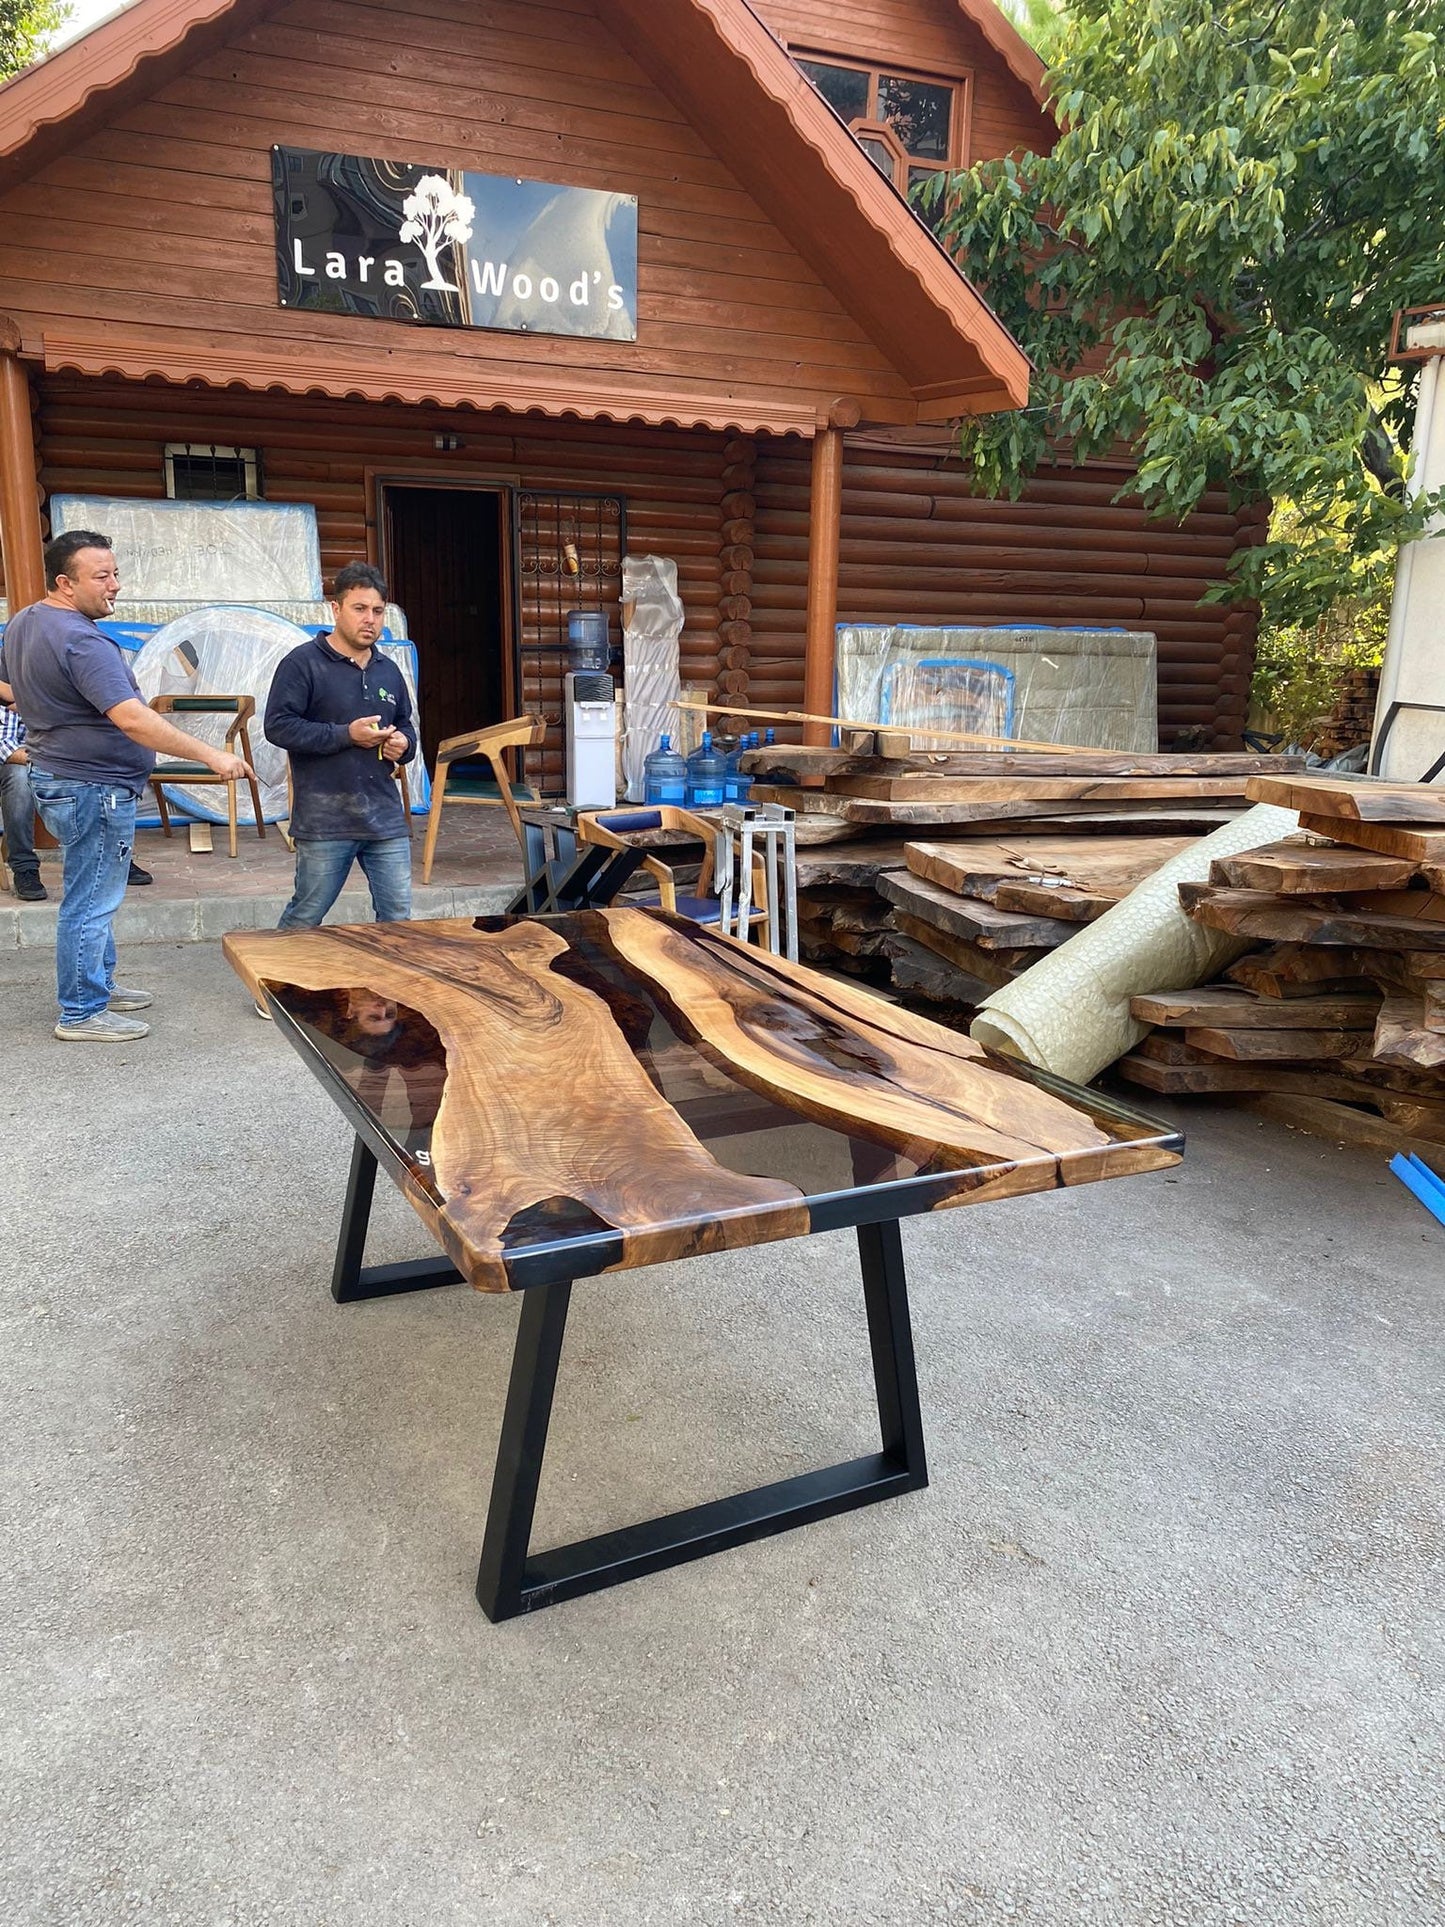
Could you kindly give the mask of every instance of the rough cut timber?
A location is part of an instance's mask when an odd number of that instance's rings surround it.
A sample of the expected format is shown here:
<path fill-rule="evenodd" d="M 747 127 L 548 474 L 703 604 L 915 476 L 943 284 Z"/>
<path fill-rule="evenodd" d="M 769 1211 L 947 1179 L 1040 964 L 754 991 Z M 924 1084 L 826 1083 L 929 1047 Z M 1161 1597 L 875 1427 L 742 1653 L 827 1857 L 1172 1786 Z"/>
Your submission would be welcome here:
<path fill-rule="evenodd" d="M 1347 1059 L 1370 1055 L 1369 1032 L 1357 1030 L 1230 1028 L 1216 1027 L 1190 1027 L 1184 1032 L 1187 1045 L 1203 1053 L 1235 1062 L 1272 1061 L 1300 1062 Z"/>
<path fill-rule="evenodd" d="M 1372 1056 L 1380 1062 L 1429 1069 L 1445 1068 L 1445 1033 L 1425 1027 L 1424 998 L 1404 997 L 1387 997 L 1381 1006 L 1374 1033 Z"/>
<path fill-rule="evenodd" d="M 898 930 L 943 958 L 965 976 L 977 979 L 990 988 L 1002 988 L 1049 952 L 1044 949 L 991 949 L 957 936 L 897 908 L 893 914 Z"/>
<path fill-rule="evenodd" d="M 1118 901 L 1195 840 L 1190 837 L 1034 837 L 1022 835 L 997 839 L 994 843 L 909 841 L 905 846 L 909 870 L 959 894 L 992 897 L 1001 883 L 1026 883 L 1046 878 L 1072 890 Z"/>
<path fill-rule="evenodd" d="M 1375 824 L 1445 827 L 1445 788 L 1419 784 L 1394 784 L 1363 780 L 1353 782 L 1339 778 L 1265 775 L 1247 778 L 1247 793 L 1252 801 L 1273 803 L 1315 815 Z"/>
<path fill-rule="evenodd" d="M 1075 926 L 1055 918 L 1022 916 L 1001 911 L 993 905 L 958 896 L 907 872 L 880 874 L 877 888 L 888 901 L 912 916 L 987 949 L 1053 948 L 1075 934 Z"/>
<path fill-rule="evenodd" d="M 1165 1064 L 1134 1052 L 1119 1060 L 1116 1070 L 1128 1080 L 1160 1093 L 1178 1095 L 1268 1091 L 1373 1104 L 1388 1115 L 1393 1112 L 1408 1127 L 1445 1139 L 1445 1099 L 1416 1092 L 1398 1092 L 1361 1076 L 1359 1063 L 1353 1063 L 1348 1074 L 1334 1068 L 1324 1069 L 1268 1064 L 1225 1063 Z"/>
<path fill-rule="evenodd" d="M 1289 894 L 1321 895 L 1347 891 L 1367 891 L 1406 888 L 1416 876 L 1418 867 L 1410 860 L 1357 850 L 1336 843 L 1318 844 L 1289 840 L 1213 861 L 1209 881 L 1217 886 Z"/>
<path fill-rule="evenodd" d="M 976 752 L 915 751 L 905 756 L 885 757 L 830 748 L 775 745 L 745 753 L 742 768 L 759 779 L 856 776 L 893 777 L 915 774 L 960 777 L 1094 777 L 1165 778 L 1177 781 L 1204 778 L 1241 780 L 1249 776 L 1304 768 L 1302 760 L 1250 754 L 1135 754 L 1124 752 L 1075 750 L 1046 753 L 1001 749 Z"/>
<path fill-rule="evenodd" d="M 992 901 L 1002 910 L 1031 915 L 1051 916 L 1068 922 L 1083 924 L 1096 920 L 1121 900 L 1118 896 L 1080 890 L 1052 880 L 1024 881 L 1001 880 L 993 892 Z"/>
<path fill-rule="evenodd" d="M 1372 953 L 1334 949 L 1313 951 L 1299 944 L 1278 944 L 1242 957 L 1224 973 L 1229 981 L 1272 999 L 1295 999 L 1321 994 L 1340 996 L 1370 994 L 1373 988 L 1367 967 Z"/>
<path fill-rule="evenodd" d="M 1420 1156 L 1437 1171 L 1445 1170 L 1445 1146 L 1440 1140 L 1415 1136 L 1374 1113 L 1347 1103 L 1309 1096 L 1264 1093 L 1243 1096 L 1238 1107 L 1296 1130 L 1344 1144 L 1379 1150 L 1388 1154 L 1403 1152 Z"/>
<path fill-rule="evenodd" d="M 1337 842 L 1426 865 L 1445 866 L 1445 829 L 1412 828 L 1408 825 L 1358 822 L 1322 813 L 1300 811 L 1300 829 L 1329 837 Z"/>
<path fill-rule="evenodd" d="M 1380 1004 L 1379 996 L 1313 995 L 1287 1001 L 1212 984 L 1195 989 L 1156 992 L 1131 998 L 1131 1014 L 1140 1022 L 1169 1027 L 1216 1026 L 1233 1030 L 1256 1028 L 1279 1031 L 1283 1029 L 1372 1031 Z"/>
<path fill-rule="evenodd" d="M 1445 953 L 1445 900 L 1425 893 L 1381 893 L 1389 907 L 1370 909 L 1359 899 L 1341 908 L 1321 906 L 1305 900 L 1283 900 L 1262 892 L 1217 889 L 1209 884 L 1184 883 L 1179 886 L 1181 904 L 1189 915 L 1208 927 L 1269 942 L 1293 942 L 1325 946 L 1406 948 Z M 1419 896 L 1440 907 L 1436 915 L 1401 915 L 1393 908 L 1397 895 Z"/>
<path fill-rule="evenodd" d="M 1244 802 L 1246 779 L 1208 777 L 1187 779 L 1104 777 L 1072 774 L 959 776 L 936 773 L 901 775 L 842 773 L 829 777 L 826 794 L 890 803 L 981 804 L 1027 804 L 1079 802 L 1106 809 L 1120 803 L 1157 802 L 1186 805 L 1203 799 Z"/>
<path fill-rule="evenodd" d="M 829 790 L 819 793 L 827 797 L 829 808 L 849 822 L 872 825 L 886 824 L 968 829 L 984 825 L 1028 822 L 1035 825 L 1055 817 L 1072 829 L 1074 817 L 1088 817 L 1115 829 L 1113 818 L 1127 814 L 1161 832 L 1191 828 L 1198 822 L 1212 830 L 1224 819 L 1186 798 L 1173 802 L 1144 803 L 1122 798 L 1114 807 L 1103 808 L 1098 796 L 1051 802 L 895 802 L 847 797 Z M 775 795 L 760 800 L 783 800 Z"/>

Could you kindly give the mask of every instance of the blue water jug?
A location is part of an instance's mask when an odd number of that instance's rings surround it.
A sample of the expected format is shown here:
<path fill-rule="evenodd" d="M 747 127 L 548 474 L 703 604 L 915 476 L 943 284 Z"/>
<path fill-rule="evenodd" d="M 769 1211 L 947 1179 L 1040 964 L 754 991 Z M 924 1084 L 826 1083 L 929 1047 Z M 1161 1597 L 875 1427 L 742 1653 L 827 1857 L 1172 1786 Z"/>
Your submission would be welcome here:
<path fill-rule="evenodd" d="M 745 804 L 749 801 L 754 778 L 741 767 L 744 756 L 758 744 L 757 732 L 750 732 L 741 737 L 727 762 L 726 801 Z"/>
<path fill-rule="evenodd" d="M 698 808 L 720 807 L 724 801 L 725 781 L 724 758 L 713 749 L 711 731 L 704 731 L 700 747 L 686 760 L 686 799 L 688 807 Z"/>
<path fill-rule="evenodd" d="M 609 665 L 609 629 L 607 612 L 602 610 L 573 610 L 567 616 L 568 640 L 568 667 L 575 672 L 606 672 Z"/>
<path fill-rule="evenodd" d="M 740 761 L 746 745 L 746 737 L 739 736 L 724 757 L 724 801 L 733 802 L 737 800 L 737 788 L 740 777 Z"/>
<path fill-rule="evenodd" d="M 644 801 L 649 806 L 685 805 L 687 790 L 687 767 L 682 756 L 671 748 L 670 736 L 663 733 L 659 748 L 646 757 L 644 763 Z"/>

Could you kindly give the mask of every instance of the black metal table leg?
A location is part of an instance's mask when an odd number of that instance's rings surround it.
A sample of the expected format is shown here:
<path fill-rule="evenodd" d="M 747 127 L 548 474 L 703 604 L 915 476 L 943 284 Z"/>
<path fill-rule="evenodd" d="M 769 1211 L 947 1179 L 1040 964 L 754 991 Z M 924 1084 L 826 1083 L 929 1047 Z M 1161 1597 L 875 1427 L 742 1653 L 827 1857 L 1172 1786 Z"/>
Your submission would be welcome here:
<path fill-rule="evenodd" d="M 531 1556 L 528 1550 L 571 1289 L 565 1282 L 525 1290 L 477 1584 L 477 1597 L 489 1619 L 499 1621 L 926 1486 L 927 1474 L 901 1243 L 897 1222 L 858 1228 L 882 1451 Z"/>
<path fill-rule="evenodd" d="M 355 1137 L 331 1285 L 332 1297 L 340 1304 L 463 1283 L 461 1275 L 447 1259 L 433 1258 L 367 1267 L 362 1264 L 377 1171 L 377 1157 L 360 1136 Z"/>

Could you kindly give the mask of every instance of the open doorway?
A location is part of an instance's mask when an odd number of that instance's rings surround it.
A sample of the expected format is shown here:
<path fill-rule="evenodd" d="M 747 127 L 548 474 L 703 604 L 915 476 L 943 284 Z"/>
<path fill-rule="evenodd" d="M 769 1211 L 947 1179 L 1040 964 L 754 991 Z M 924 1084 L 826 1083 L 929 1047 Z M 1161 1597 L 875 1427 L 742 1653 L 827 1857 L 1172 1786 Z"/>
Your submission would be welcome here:
<path fill-rule="evenodd" d="M 437 745 L 444 739 L 505 720 L 515 712 L 510 647 L 508 505 L 502 488 L 415 485 L 387 480 L 382 492 L 386 569 L 391 597 L 403 608 L 418 655 L 420 725 L 424 758 L 433 767 Z"/>

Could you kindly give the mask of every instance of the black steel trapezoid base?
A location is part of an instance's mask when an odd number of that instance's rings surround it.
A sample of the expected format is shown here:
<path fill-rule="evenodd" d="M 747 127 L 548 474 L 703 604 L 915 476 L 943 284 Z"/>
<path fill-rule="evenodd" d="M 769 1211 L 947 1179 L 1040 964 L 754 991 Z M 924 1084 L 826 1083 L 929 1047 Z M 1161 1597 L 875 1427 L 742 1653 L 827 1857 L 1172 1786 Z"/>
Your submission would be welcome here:
<path fill-rule="evenodd" d="M 927 1470 L 899 1225 L 892 1221 L 857 1227 L 882 1446 L 881 1451 L 544 1552 L 529 1554 L 530 1538 L 572 1286 L 566 1281 L 532 1287 L 524 1293 L 477 1583 L 478 1602 L 494 1623 L 926 1486 Z"/>

